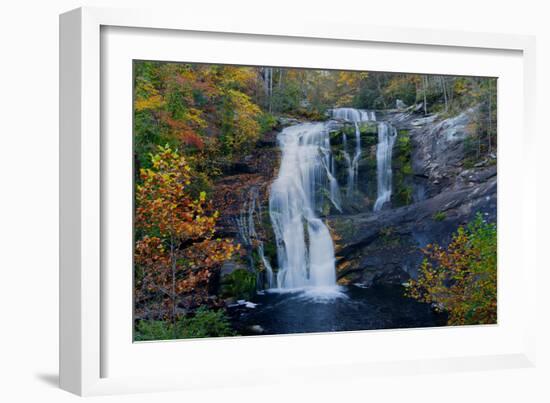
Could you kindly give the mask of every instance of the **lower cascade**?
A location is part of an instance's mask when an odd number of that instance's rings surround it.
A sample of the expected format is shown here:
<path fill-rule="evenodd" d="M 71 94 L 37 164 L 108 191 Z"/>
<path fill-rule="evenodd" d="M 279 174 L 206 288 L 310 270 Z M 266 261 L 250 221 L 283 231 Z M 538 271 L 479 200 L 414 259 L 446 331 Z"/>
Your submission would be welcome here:
<path fill-rule="evenodd" d="M 339 199 L 337 184 L 331 171 L 333 165 L 328 132 L 324 123 L 305 123 L 285 128 L 278 136 L 279 146 L 282 152 L 282 158 L 278 176 L 271 186 L 269 205 L 269 212 L 276 239 L 279 269 L 276 280 L 278 288 L 289 289 L 308 287 L 332 287 L 336 285 L 335 259 L 333 242 L 327 226 L 318 216 L 316 212 L 322 196 L 321 188 L 328 189 L 333 199 Z M 331 200 L 338 209 L 337 200 Z"/>
<path fill-rule="evenodd" d="M 261 285 L 264 281 L 268 289 L 273 286 L 273 271 L 270 262 L 265 256 L 263 241 L 259 237 L 256 230 L 255 220 L 259 220 L 262 215 L 261 203 L 258 201 L 259 195 L 258 187 L 253 187 L 250 192 L 249 199 L 244 201 L 240 216 L 236 219 L 236 223 L 240 239 L 243 245 L 247 248 L 251 250 L 256 247 L 258 255 L 265 269 L 265 279 L 260 279 L 259 277 L 257 284 Z M 250 262 L 250 266 L 254 265 L 252 259 Z"/>
<path fill-rule="evenodd" d="M 374 207 L 374 212 L 381 210 L 385 203 L 389 201 L 391 197 L 392 185 L 392 151 L 397 134 L 396 129 L 387 122 L 380 122 L 378 125 L 378 143 L 376 152 L 377 166 L 377 198 Z"/>

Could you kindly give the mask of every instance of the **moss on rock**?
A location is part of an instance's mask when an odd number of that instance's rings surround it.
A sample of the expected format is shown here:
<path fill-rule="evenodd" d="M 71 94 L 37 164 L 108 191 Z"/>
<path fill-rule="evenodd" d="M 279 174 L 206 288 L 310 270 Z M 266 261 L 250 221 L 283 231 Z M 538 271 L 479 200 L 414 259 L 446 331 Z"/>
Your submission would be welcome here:
<path fill-rule="evenodd" d="M 413 180 L 413 172 L 411 159 L 412 147 L 409 131 L 407 130 L 399 130 L 395 144 L 392 161 L 393 179 L 393 184 L 392 201 L 393 205 L 397 207 L 411 204 L 413 200 L 412 196 L 413 192 L 412 184 Z"/>

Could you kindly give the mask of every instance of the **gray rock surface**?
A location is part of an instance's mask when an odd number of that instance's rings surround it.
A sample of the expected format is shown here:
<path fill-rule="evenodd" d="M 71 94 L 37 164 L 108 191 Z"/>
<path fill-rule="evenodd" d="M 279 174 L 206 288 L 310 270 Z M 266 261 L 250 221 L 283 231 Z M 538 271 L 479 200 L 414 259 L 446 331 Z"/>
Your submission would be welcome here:
<path fill-rule="evenodd" d="M 329 224 L 336 242 L 338 280 L 342 283 L 359 283 L 367 286 L 382 283 L 401 283 L 417 275 L 417 269 L 423 257 L 420 249 L 431 243 L 448 244 L 457 228 L 471 221 L 479 212 L 489 221 L 496 221 L 497 209 L 497 179 L 496 156 L 489 156 L 469 169 L 464 168 L 464 140 L 468 135 L 468 126 L 476 110 L 471 109 L 455 117 L 442 119 L 435 115 L 425 117 L 411 112 L 400 112 L 392 111 L 379 116 L 389 121 L 400 130 L 408 130 L 412 147 L 411 158 L 413 173 L 414 200 L 412 204 L 384 210 L 378 213 L 364 212 L 358 214 L 336 215 L 329 216 Z"/>

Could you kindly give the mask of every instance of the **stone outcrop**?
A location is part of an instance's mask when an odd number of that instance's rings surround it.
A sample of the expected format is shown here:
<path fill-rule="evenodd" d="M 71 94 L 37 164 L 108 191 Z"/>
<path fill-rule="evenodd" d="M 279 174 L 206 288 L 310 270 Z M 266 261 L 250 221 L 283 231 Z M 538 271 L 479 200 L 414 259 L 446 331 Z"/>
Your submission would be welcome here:
<path fill-rule="evenodd" d="M 489 156 L 470 167 L 466 162 L 464 144 L 475 110 L 471 109 L 455 117 L 444 119 L 434 116 L 422 117 L 411 110 L 407 112 L 391 111 L 378 114 L 379 118 L 392 122 L 403 140 L 395 142 L 393 170 L 394 179 L 391 206 L 375 214 L 370 208 L 359 213 L 333 214 L 328 219 L 336 245 L 338 279 L 341 284 L 356 283 L 364 285 L 401 283 L 414 276 L 423 257 L 420 249 L 431 243 L 448 244 L 452 234 L 459 226 L 468 223 L 480 212 L 488 221 L 496 221 L 497 207 L 497 173 L 495 156 Z"/>

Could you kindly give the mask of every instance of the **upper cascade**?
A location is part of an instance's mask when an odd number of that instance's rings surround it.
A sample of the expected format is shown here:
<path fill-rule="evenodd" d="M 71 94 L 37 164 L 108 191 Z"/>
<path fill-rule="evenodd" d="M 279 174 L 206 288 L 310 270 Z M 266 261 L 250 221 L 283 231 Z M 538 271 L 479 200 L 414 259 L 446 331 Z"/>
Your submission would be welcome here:
<path fill-rule="evenodd" d="M 378 140 L 376 156 L 377 158 L 377 199 L 374 206 L 374 211 L 380 211 L 386 203 L 390 201 L 392 192 L 392 153 L 394 144 L 397 137 L 397 129 L 385 121 L 378 124 Z"/>
<path fill-rule="evenodd" d="M 355 150 L 352 158 L 347 148 L 347 135 L 343 133 L 343 143 L 344 147 L 343 151 L 348 173 L 348 179 L 346 189 L 346 194 L 349 198 L 357 187 L 357 181 L 359 166 L 359 162 L 361 155 L 361 140 L 359 123 L 367 121 L 376 121 L 376 115 L 374 111 L 361 110 L 353 108 L 344 107 L 342 108 L 335 108 L 330 110 L 331 117 L 336 120 L 340 120 L 353 123 L 355 131 Z"/>
<path fill-rule="evenodd" d="M 345 107 L 340 108 L 335 108 L 330 110 L 330 115 L 333 119 L 346 121 L 350 122 L 376 121 L 376 115 L 374 111 L 362 110 L 353 108 Z"/>

